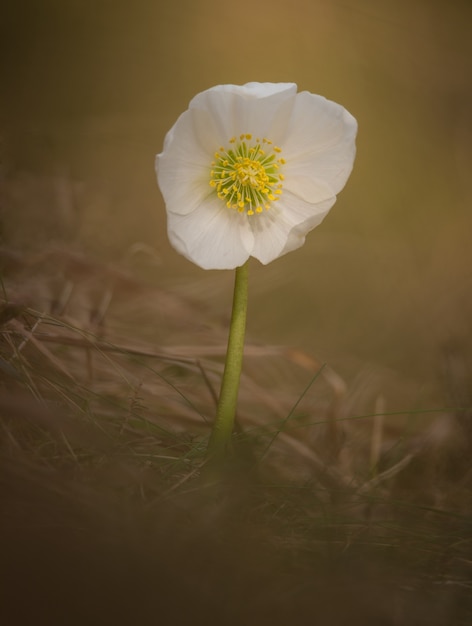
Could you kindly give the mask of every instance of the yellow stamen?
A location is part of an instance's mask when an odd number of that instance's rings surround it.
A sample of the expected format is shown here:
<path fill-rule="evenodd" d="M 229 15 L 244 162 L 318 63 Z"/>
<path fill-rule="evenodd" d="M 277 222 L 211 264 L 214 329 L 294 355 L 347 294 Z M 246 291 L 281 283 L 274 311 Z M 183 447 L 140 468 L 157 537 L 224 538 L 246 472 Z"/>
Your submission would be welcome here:
<path fill-rule="evenodd" d="M 220 147 L 213 157 L 217 160 L 211 163 L 210 178 L 209 185 L 214 188 L 218 198 L 223 200 L 228 208 L 236 209 L 241 213 L 252 216 L 270 208 L 272 202 L 278 201 L 282 193 L 284 175 L 279 171 L 285 163 L 284 159 L 279 156 L 282 150 L 279 146 L 274 146 L 271 140 L 267 138 L 253 140 L 250 133 L 239 134 L 239 140 L 235 137 L 229 139 L 230 148 Z M 262 149 L 263 144 L 267 150 Z"/>

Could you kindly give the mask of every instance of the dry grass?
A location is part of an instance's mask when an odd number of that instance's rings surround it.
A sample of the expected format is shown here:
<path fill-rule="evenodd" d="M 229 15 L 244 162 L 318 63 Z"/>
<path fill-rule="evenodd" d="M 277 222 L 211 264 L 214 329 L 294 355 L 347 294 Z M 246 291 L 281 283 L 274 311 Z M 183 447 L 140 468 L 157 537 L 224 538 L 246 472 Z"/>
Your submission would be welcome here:
<path fill-rule="evenodd" d="M 3 293 L 0 353 L 1 462 L 4 509 L 1 522 L 9 624 L 139 623 L 249 624 L 418 625 L 469 624 L 472 616 L 471 485 L 470 455 L 472 451 L 470 371 L 463 345 L 450 345 L 444 355 L 445 392 L 443 402 L 455 410 L 407 408 L 390 414 L 382 394 L 365 379 L 347 384 L 337 372 L 300 350 L 248 343 L 233 454 L 220 489 L 210 491 L 199 479 L 222 368 L 226 329 L 208 317 L 201 304 L 142 282 L 130 273 L 69 250 L 51 249 L 29 256 L 3 249 Z"/>

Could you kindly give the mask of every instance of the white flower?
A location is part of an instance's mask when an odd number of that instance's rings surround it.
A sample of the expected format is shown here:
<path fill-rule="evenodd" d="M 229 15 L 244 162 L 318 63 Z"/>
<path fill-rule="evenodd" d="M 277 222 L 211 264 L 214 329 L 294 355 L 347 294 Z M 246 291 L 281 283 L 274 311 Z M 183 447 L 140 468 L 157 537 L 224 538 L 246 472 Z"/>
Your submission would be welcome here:
<path fill-rule="evenodd" d="M 169 240 L 179 252 L 204 269 L 231 269 L 242 265 L 251 255 L 265 264 L 304 244 L 306 234 L 320 223 L 334 203 L 351 172 L 355 155 L 356 120 L 343 107 L 320 96 L 305 92 L 297 93 L 297 85 L 289 83 L 249 83 L 243 86 L 229 85 L 216 86 L 197 95 L 166 136 L 163 152 L 156 157 L 158 182 L 166 204 Z"/>

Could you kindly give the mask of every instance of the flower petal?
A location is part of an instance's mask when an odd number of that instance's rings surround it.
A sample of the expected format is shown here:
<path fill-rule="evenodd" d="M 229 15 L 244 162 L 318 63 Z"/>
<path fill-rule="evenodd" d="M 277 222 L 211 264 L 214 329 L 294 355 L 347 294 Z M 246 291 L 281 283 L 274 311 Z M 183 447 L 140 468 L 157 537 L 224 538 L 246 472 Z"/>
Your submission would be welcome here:
<path fill-rule="evenodd" d="M 322 180 L 329 186 L 334 194 L 339 193 L 344 186 L 352 170 L 355 154 L 355 139 L 357 131 L 357 121 L 342 106 L 317 95 L 303 92 L 296 96 L 290 120 L 286 128 L 286 136 L 283 141 L 284 155 L 287 161 L 284 171 L 287 182 L 294 175 L 301 175 Z"/>
<path fill-rule="evenodd" d="M 315 169 L 311 176 L 298 174 L 305 169 L 301 167 L 296 170 L 293 167 L 293 173 L 285 175 L 284 188 L 284 197 L 287 191 L 292 193 L 302 200 L 312 205 L 326 200 L 333 197 L 334 193 L 330 186 L 321 178 L 314 175 L 316 171 Z"/>
<path fill-rule="evenodd" d="M 261 263 L 266 264 L 283 255 L 303 245 L 307 233 L 320 224 L 336 200 L 334 196 L 316 204 L 309 204 L 288 191 L 281 200 L 264 215 L 258 216 L 251 222 L 255 237 L 255 241 L 251 256 L 257 258 Z"/>
<path fill-rule="evenodd" d="M 193 117 L 188 111 L 182 114 L 172 129 L 167 133 L 163 152 L 156 157 L 156 169 L 159 186 L 163 195 L 168 210 L 175 213 L 186 214 L 190 212 L 212 193 L 209 183 L 210 162 L 211 157 L 198 140 L 195 130 Z"/>
<path fill-rule="evenodd" d="M 226 207 L 217 197 L 213 196 L 202 203 L 193 211 L 185 215 L 180 214 L 168 213 L 168 234 L 171 244 L 182 254 L 187 258 L 204 269 L 233 269 L 243 264 L 249 257 L 254 244 L 254 235 L 249 225 L 247 216 Z"/>
<path fill-rule="evenodd" d="M 216 92 L 219 93 L 228 93 L 256 98 L 262 98 L 280 93 L 289 92 L 294 95 L 297 91 L 297 85 L 294 83 L 270 83 L 250 82 L 243 85 L 237 85 L 229 84 L 214 86 L 196 95 L 190 102 L 189 108 L 195 106 L 200 107 L 208 94 Z"/>
<path fill-rule="evenodd" d="M 214 149 L 218 149 L 221 142 L 226 143 L 232 136 L 238 136 L 242 133 L 251 133 L 255 135 L 267 136 L 279 115 L 281 108 L 283 117 L 287 119 L 294 104 L 296 96 L 296 85 L 291 83 L 274 84 L 270 83 L 249 83 L 243 86 L 229 85 L 224 85 L 212 88 L 197 95 L 190 103 L 189 108 L 208 111 L 212 119 L 219 137 L 219 142 Z"/>

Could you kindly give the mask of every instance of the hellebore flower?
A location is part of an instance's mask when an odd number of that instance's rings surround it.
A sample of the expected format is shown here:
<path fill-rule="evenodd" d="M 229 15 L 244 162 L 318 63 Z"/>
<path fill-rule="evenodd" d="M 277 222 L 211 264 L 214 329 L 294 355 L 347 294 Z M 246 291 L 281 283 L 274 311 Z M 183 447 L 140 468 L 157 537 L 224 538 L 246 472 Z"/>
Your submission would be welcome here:
<path fill-rule="evenodd" d="M 166 204 L 169 240 L 177 251 L 204 269 L 233 269 L 242 265 L 252 256 L 265 264 L 303 245 L 307 233 L 321 223 L 344 186 L 353 168 L 357 127 L 356 119 L 339 104 L 305 91 L 297 94 L 297 85 L 290 83 L 252 83 L 241 86 L 231 85 L 216 86 L 197 95 L 166 136 L 163 152 L 156 157 L 158 183 Z"/>

